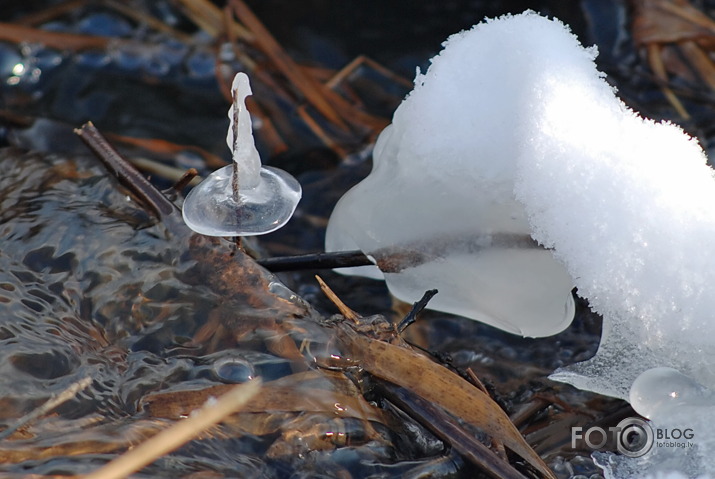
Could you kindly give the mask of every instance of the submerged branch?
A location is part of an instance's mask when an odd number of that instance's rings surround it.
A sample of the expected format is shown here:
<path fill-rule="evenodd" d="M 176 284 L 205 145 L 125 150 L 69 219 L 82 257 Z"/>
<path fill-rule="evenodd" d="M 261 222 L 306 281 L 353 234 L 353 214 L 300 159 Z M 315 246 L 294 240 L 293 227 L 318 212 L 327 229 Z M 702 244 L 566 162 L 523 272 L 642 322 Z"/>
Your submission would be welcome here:
<path fill-rule="evenodd" d="M 486 235 L 472 234 L 444 236 L 420 240 L 389 247 L 385 247 L 366 254 L 359 250 L 308 254 L 261 259 L 257 261 L 260 265 L 273 272 L 280 272 L 313 269 L 328 269 L 375 265 L 384 273 L 398 273 L 406 269 L 418 266 L 454 254 L 475 254 L 487 248 L 518 249 L 546 249 L 527 234 L 505 233 L 498 233 Z"/>
<path fill-rule="evenodd" d="M 60 393 L 53 396 L 40 406 L 21 418 L 13 425 L 0 433 L 0 440 L 10 437 L 17 430 L 56 408 L 62 404 L 74 398 L 80 392 L 88 387 L 92 382 L 92 377 L 86 377 L 72 384 L 66 389 Z"/>
<path fill-rule="evenodd" d="M 95 154 L 104 165 L 124 186 L 128 188 L 155 213 L 158 218 L 162 220 L 178 211 L 175 205 L 170 201 L 157 189 L 130 163 L 122 157 L 92 123 L 88 122 L 74 131 L 80 138 Z"/>
<path fill-rule="evenodd" d="M 480 468 L 485 474 L 498 479 L 525 479 L 526 477 L 518 471 L 508 462 L 501 458 L 469 433 L 456 421 L 433 403 L 422 398 L 405 388 L 387 382 L 379 382 L 377 386 L 384 397 L 415 420 L 457 451 L 464 459 Z"/>

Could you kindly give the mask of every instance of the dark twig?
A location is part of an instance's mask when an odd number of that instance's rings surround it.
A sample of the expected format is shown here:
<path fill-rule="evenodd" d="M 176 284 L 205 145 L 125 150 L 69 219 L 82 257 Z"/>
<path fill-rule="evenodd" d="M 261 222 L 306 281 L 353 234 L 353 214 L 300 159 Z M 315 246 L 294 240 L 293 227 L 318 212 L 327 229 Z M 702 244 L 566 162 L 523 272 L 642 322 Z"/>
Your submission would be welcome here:
<path fill-rule="evenodd" d="M 380 381 L 377 386 L 381 394 L 398 408 L 415 420 L 453 448 L 467 461 L 481 468 L 485 473 L 491 477 L 503 479 L 525 479 L 525 476 L 515 469 L 512 465 L 500 458 L 471 434 L 464 430 L 455 420 L 435 405 L 404 388 L 385 382 Z"/>
<path fill-rule="evenodd" d="M 303 270 L 318 269 L 326 269 L 350 267 L 374 265 L 362 251 L 354 251 L 332 252 L 280 257 L 268 258 L 257 260 L 260 265 L 272 272 L 279 272 Z"/>
<path fill-rule="evenodd" d="M 430 300 L 438 293 L 438 289 L 433 289 L 425 292 L 423 296 L 420 300 L 413 304 L 413 306 L 405 317 L 399 324 L 397 328 L 398 333 L 402 333 L 405 329 L 417 320 L 417 316 L 427 305 Z"/>
<path fill-rule="evenodd" d="M 368 256 L 360 251 L 331 252 L 263 259 L 257 262 L 272 272 L 304 270 L 309 269 L 326 269 L 372 265 L 376 264 L 383 273 L 398 273 L 406 269 L 414 267 L 454 254 L 475 254 L 487 248 L 547 250 L 527 234 L 505 233 L 495 233 L 487 235 L 483 234 L 447 235 L 424 239 L 383 248 L 368 253 L 375 261 L 371 261 Z"/>
<path fill-rule="evenodd" d="M 157 189 L 130 163 L 121 156 L 92 123 L 88 122 L 78 129 L 73 130 L 80 138 L 95 154 L 104 165 L 123 185 L 129 189 L 156 214 L 158 218 L 162 221 L 177 211 L 176 206 L 170 201 Z"/>
<path fill-rule="evenodd" d="M 171 189 L 178 193 L 179 193 L 195 179 L 198 175 L 198 171 L 194 168 L 189 168 L 174 185 L 172 185 Z"/>

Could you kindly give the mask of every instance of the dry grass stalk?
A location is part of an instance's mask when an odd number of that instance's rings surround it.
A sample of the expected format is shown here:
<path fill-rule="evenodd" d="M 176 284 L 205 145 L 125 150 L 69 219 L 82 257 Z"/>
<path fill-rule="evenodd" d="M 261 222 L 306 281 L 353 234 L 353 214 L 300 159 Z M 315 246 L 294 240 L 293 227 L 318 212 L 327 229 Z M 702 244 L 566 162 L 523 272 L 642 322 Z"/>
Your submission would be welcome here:
<path fill-rule="evenodd" d="M 15 43 L 29 42 L 49 45 L 55 48 L 76 51 L 91 49 L 105 50 L 108 46 L 110 41 L 117 41 L 106 37 L 58 32 L 54 32 L 10 23 L 0 23 L 0 40 Z"/>
<path fill-rule="evenodd" d="M 367 66 L 396 83 L 404 86 L 409 89 L 412 89 L 414 85 L 411 81 L 393 72 L 379 63 L 364 55 L 359 55 L 339 71 L 326 82 L 327 87 L 334 89 L 340 84 L 347 80 L 347 78 L 363 65 Z"/>
<path fill-rule="evenodd" d="M 333 140 L 330 136 L 310 114 L 307 110 L 305 105 L 301 105 L 296 110 L 299 116 L 310 129 L 326 146 L 332 150 L 341 158 L 345 157 L 347 153 L 344 149 L 339 146 L 337 142 Z"/>
<path fill-rule="evenodd" d="M 333 302 L 340 312 L 345 318 L 357 324 L 361 316 L 348 307 L 332 290 L 324 281 L 320 276 L 316 275 L 315 277 L 319 284 L 321 289 L 326 296 Z"/>
<path fill-rule="evenodd" d="M 182 420 L 148 440 L 136 448 L 131 450 L 94 472 L 84 477 L 88 479 L 119 479 L 139 470 L 164 455 L 176 449 L 227 417 L 237 411 L 260 391 L 261 385 L 260 379 L 256 379 L 247 383 L 238 385 L 215 401 L 208 403 L 188 419 Z"/>
<path fill-rule="evenodd" d="M 176 0 L 177 5 L 192 22 L 218 42 L 227 42 L 234 47 L 234 57 L 275 95 L 295 107 L 307 127 L 327 146 L 342 157 L 348 153 L 342 143 L 370 142 L 390 121 L 369 113 L 357 96 L 346 99 L 344 95 L 350 96 L 349 78 L 362 66 L 375 70 L 389 81 L 410 86 L 408 82 L 368 58 L 360 56 L 337 73 L 330 69 L 298 65 L 247 6 L 241 0 L 229 1 L 223 9 L 208 0 Z M 89 4 L 88 0 L 68 0 L 44 12 L 27 16 L 12 24 L 0 24 L 0 39 L 17 43 L 25 42 L 42 43 L 56 49 L 74 51 L 90 50 L 122 49 L 125 43 L 136 45 L 136 41 L 90 35 L 53 32 L 34 27 Z M 263 126 L 259 134 L 272 156 L 287 151 L 296 134 L 294 125 L 279 116 L 284 114 L 278 103 L 270 98 L 261 98 L 259 108 L 255 99 L 249 99 L 249 109 L 262 120 Z M 131 9 L 117 0 L 97 0 L 99 4 L 135 21 L 149 26 L 152 30 L 165 33 L 188 45 L 193 44 L 193 37 L 166 25 L 146 11 Z M 216 76 L 223 93 L 229 96 L 229 86 L 234 67 L 218 62 Z M 255 57 L 255 47 L 267 56 L 268 68 L 260 68 Z M 331 89 L 340 86 L 344 90 L 341 94 Z M 306 102 L 302 105 L 295 98 L 296 94 Z M 308 113 L 310 106 L 318 115 Z M 218 168 L 219 164 L 208 164 L 213 168 Z"/>
<path fill-rule="evenodd" d="M 290 57 L 245 3 L 240 0 L 230 1 L 237 18 L 255 35 L 255 44 L 271 59 L 274 64 L 294 85 L 318 111 L 333 123 L 343 129 L 347 128 L 346 124 L 327 100 L 324 95 L 326 88 L 305 73 Z"/>
<path fill-rule="evenodd" d="M 169 166 L 165 164 L 148 158 L 139 157 L 133 156 L 135 157 L 127 157 L 128 161 L 145 173 L 166 179 L 175 183 L 181 180 L 186 174 L 185 170 Z M 188 182 L 185 186 L 196 186 L 203 180 L 197 173 Z"/>
<path fill-rule="evenodd" d="M 242 407 L 241 412 L 251 414 L 270 412 L 312 413 L 325 414 L 330 417 L 353 418 L 384 424 L 387 422 L 382 410 L 369 404 L 357 391 L 342 391 L 331 389 L 336 385 L 326 388 L 324 382 L 313 385 L 300 379 L 313 376 L 315 371 L 305 371 L 263 384 L 260 396 L 256 396 Z M 186 415 L 204 404 L 209 397 L 221 395 L 234 386 L 221 384 L 198 390 L 183 390 L 153 393 L 143 398 L 142 407 L 151 417 L 175 419 Z M 336 409 L 336 403 L 341 406 Z M 319 374 L 318 378 L 323 379 Z"/>
<path fill-rule="evenodd" d="M 346 347 L 346 355 L 361 366 L 365 371 L 376 377 L 403 388 L 476 428 L 480 429 L 506 446 L 525 460 L 546 478 L 555 479 L 555 475 L 524 439 L 504 411 L 486 394 L 469 382 L 423 355 L 402 345 L 391 344 L 385 341 L 372 339 L 348 327 L 347 323 L 336 328 L 337 336 Z"/>
<path fill-rule="evenodd" d="M 130 18 L 139 23 L 145 24 L 155 31 L 161 32 L 172 36 L 182 42 L 190 44 L 192 40 L 191 36 L 173 28 L 144 11 L 135 9 L 135 8 L 117 0 L 104 0 L 103 4 L 124 16 Z"/>
<path fill-rule="evenodd" d="M 190 151 L 200 156 L 204 161 L 208 167 L 218 169 L 228 164 L 221 157 L 194 145 L 178 144 L 163 139 L 149 138 L 141 138 L 121 135 L 114 133 L 107 133 L 106 135 L 109 140 L 124 147 L 128 146 L 142 149 L 157 155 L 164 157 L 172 157 L 184 151 Z"/>
<path fill-rule="evenodd" d="M 715 48 L 715 21 L 685 0 L 633 0 L 634 11 L 633 36 L 635 43 L 645 49 L 647 60 L 655 76 L 660 83 L 662 92 L 680 116 L 686 119 L 691 118 L 682 103 L 669 86 L 669 73 L 687 78 L 694 74 L 709 90 L 715 90 L 715 66 L 710 55 Z"/>
<path fill-rule="evenodd" d="M 88 3 L 88 0 L 67 0 L 56 5 L 43 8 L 41 11 L 30 13 L 15 21 L 15 23 L 27 26 L 37 26 L 52 20 L 62 15 L 72 12 Z"/>
<path fill-rule="evenodd" d="M 213 37 L 217 37 L 224 32 L 224 15 L 221 9 L 208 0 L 177 0 L 185 14 L 190 18 L 204 31 Z M 243 26 L 235 22 L 231 22 L 229 35 L 250 43 L 254 42 L 254 35 Z"/>
<path fill-rule="evenodd" d="M 648 61 L 655 76 L 660 83 L 660 88 L 662 93 L 680 116 L 686 120 L 691 118 L 683 104 L 668 85 L 669 82 L 667 70 L 661 56 L 662 46 L 654 42 L 646 47 Z"/>

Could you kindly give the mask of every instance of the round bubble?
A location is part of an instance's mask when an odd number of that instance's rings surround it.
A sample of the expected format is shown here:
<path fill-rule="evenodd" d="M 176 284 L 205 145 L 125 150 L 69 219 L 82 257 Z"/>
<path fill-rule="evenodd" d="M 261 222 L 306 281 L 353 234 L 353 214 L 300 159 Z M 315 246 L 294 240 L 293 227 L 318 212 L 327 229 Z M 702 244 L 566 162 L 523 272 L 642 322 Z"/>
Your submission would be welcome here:
<path fill-rule="evenodd" d="M 213 366 L 214 371 L 218 379 L 225 382 L 236 383 L 241 383 L 249 381 L 255 377 L 255 369 L 252 364 L 244 359 L 243 358 L 232 358 L 224 358 L 217 361 Z"/>
<path fill-rule="evenodd" d="M 129 46 L 125 46 L 120 48 L 119 48 L 112 52 L 111 57 L 117 66 L 123 70 L 130 71 L 134 71 L 140 69 L 146 61 L 141 51 L 137 48 L 133 48 Z"/>
<path fill-rule="evenodd" d="M 178 66 L 183 62 L 189 51 L 189 47 L 184 43 L 171 38 L 163 39 L 159 44 L 159 47 L 156 53 L 157 61 L 164 62 L 171 66 Z"/>
<path fill-rule="evenodd" d="M 75 55 L 75 61 L 78 65 L 92 69 L 104 67 L 111 62 L 111 57 L 106 52 L 98 50 L 86 50 Z"/>
<path fill-rule="evenodd" d="M 34 57 L 36 62 L 36 66 L 44 71 L 52 69 L 58 66 L 63 62 L 64 58 L 63 54 L 57 50 L 46 48 L 42 48 L 36 52 Z"/>
<path fill-rule="evenodd" d="M 128 36 L 132 33 L 133 29 L 130 23 L 120 17 L 102 12 L 85 16 L 78 24 L 78 29 L 80 33 L 102 36 L 119 37 L 124 37 Z"/>
<path fill-rule="evenodd" d="M 191 78 L 200 79 L 213 78 L 215 75 L 216 59 L 212 52 L 204 50 L 197 50 L 189 56 L 186 62 L 186 67 Z"/>
<path fill-rule="evenodd" d="M 674 408 L 714 405 L 711 391 L 674 368 L 666 367 L 658 367 L 647 370 L 639 375 L 633 383 L 630 390 L 630 403 L 637 412 L 647 418 L 662 417 Z"/>

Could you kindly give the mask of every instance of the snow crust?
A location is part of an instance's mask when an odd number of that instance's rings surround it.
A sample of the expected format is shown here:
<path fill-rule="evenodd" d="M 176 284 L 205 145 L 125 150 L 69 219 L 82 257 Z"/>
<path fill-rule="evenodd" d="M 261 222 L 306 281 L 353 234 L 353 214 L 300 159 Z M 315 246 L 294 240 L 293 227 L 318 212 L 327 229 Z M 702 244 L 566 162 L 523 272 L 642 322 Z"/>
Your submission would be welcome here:
<path fill-rule="evenodd" d="M 571 321 L 572 306 L 568 292 L 574 285 L 604 319 L 604 330 L 598 353 L 591 360 L 557 371 L 551 378 L 582 388 L 632 401 L 637 411 L 651 418 L 653 429 L 694 429 L 693 447 L 655 447 L 644 457 L 632 458 L 601 453 L 595 455 L 608 477 L 694 477 L 715 471 L 715 320 L 715 179 L 700 145 L 676 125 L 646 120 L 625 105 L 595 66 L 596 48 L 584 48 L 564 24 L 529 12 L 487 21 L 449 38 L 425 74 L 418 73 L 414 90 L 396 110 L 392 125 L 382 134 L 376 147 L 373 172 L 340 201 L 331 218 L 325 243 L 328 251 L 359 248 L 379 260 L 386 250 L 420 258 L 417 264 L 383 274 L 393 294 L 412 302 L 429 288 L 441 289 L 429 306 L 471 317 L 519 334 L 542 337 L 556 333 Z M 529 235 L 549 250 L 502 244 L 491 239 Z M 376 268 L 350 272 L 380 277 Z"/>

